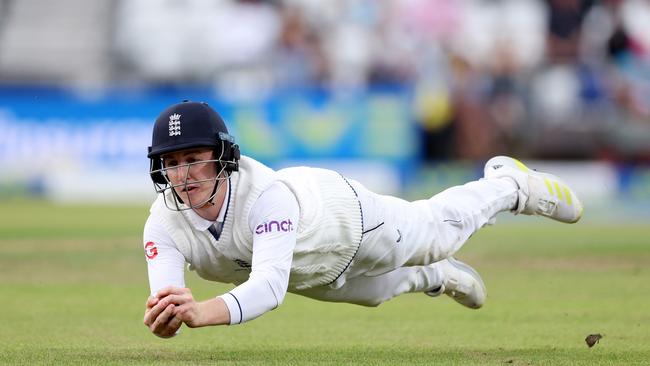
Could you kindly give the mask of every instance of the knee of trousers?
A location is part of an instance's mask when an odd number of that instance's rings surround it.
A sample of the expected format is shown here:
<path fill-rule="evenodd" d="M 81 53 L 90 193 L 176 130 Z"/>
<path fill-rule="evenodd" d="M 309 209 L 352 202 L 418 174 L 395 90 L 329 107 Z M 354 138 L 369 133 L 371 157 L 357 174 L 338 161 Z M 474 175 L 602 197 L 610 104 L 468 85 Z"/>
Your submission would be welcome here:
<path fill-rule="evenodd" d="M 474 231 L 471 227 L 470 221 L 468 217 L 462 215 L 458 212 L 453 210 L 448 210 L 446 215 L 437 226 L 436 231 L 437 233 L 434 245 L 431 249 L 435 260 L 441 260 L 449 257 L 455 254 L 473 233 Z"/>

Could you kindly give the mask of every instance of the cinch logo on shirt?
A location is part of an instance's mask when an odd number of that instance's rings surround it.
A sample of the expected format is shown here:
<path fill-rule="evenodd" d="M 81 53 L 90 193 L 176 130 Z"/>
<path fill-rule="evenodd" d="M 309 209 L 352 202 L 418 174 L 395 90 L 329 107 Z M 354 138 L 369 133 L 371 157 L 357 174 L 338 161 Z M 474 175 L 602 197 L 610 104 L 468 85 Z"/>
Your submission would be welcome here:
<path fill-rule="evenodd" d="M 263 224 L 258 225 L 255 229 L 255 233 L 258 234 L 266 233 L 275 231 L 280 232 L 288 232 L 293 231 L 293 225 L 290 219 L 289 219 L 278 222 L 274 220 Z"/>

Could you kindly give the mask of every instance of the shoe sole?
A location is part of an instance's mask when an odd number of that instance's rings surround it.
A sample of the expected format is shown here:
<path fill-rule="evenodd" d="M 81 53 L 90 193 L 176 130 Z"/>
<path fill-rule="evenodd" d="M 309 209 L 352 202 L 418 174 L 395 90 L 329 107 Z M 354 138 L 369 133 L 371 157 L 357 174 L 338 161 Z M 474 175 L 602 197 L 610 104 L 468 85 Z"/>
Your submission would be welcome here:
<path fill-rule="evenodd" d="M 487 296 L 487 290 L 485 285 L 479 273 L 471 267 L 464 263 L 459 261 L 452 257 L 448 257 L 447 260 L 450 264 L 460 270 L 465 272 L 469 272 L 479 283 L 484 294 Z"/>

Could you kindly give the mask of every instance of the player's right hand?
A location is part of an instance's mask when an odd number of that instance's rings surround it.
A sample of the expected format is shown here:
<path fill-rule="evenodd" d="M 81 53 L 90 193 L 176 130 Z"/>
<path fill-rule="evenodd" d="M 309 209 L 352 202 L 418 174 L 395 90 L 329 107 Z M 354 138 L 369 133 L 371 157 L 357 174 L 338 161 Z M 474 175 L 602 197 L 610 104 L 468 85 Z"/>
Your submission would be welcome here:
<path fill-rule="evenodd" d="M 146 303 L 146 308 L 143 321 L 145 326 L 146 326 L 156 335 L 163 338 L 169 338 L 175 335 L 182 325 L 182 321 L 174 315 L 175 304 L 170 304 L 166 305 L 159 302 L 159 298 L 156 296 L 150 296 Z"/>

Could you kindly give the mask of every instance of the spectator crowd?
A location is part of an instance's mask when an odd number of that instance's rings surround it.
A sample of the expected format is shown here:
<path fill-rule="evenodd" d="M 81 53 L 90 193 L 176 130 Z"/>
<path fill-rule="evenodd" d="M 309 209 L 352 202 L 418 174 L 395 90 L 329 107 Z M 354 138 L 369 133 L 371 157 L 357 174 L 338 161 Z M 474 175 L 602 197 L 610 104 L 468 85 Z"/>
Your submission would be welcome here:
<path fill-rule="evenodd" d="M 398 85 L 413 91 L 413 116 L 422 132 L 424 157 L 432 159 L 449 158 L 482 159 L 501 152 L 541 158 L 593 158 L 650 161 L 650 1 L 642 0 L 341 0 L 323 1 L 301 0 L 126 0 L 115 3 L 110 30 L 111 83 L 137 82 L 156 85 L 207 85 L 225 97 L 237 99 L 259 98 L 278 91 L 317 88 L 349 92 L 365 91 L 380 85 Z"/>

